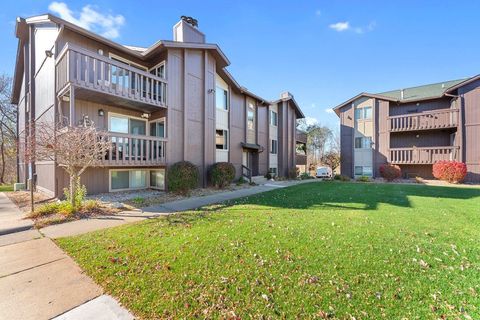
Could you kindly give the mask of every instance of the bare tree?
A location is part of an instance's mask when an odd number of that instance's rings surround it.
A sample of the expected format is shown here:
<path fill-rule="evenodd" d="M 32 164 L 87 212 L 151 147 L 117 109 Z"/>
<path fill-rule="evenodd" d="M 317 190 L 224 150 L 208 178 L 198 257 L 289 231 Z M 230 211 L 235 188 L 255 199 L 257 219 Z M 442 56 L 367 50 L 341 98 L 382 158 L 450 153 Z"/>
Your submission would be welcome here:
<path fill-rule="evenodd" d="M 98 167 L 103 165 L 102 161 L 109 150 L 111 146 L 107 133 L 103 131 L 99 131 L 93 126 L 55 126 L 53 122 L 36 122 L 32 131 L 34 133 L 34 145 L 28 154 L 30 159 L 55 161 L 58 166 L 64 169 L 69 176 L 69 196 L 72 207 L 76 209 L 75 197 L 77 189 L 80 185 L 80 178 L 87 168 L 92 167 Z"/>
<path fill-rule="evenodd" d="M 5 75 L 0 75 L 0 167 L 0 182 L 1 184 L 14 181 L 16 176 L 16 165 L 17 143 L 16 125 L 17 119 L 17 108 L 10 103 L 11 99 L 11 89 L 12 79 Z"/>
<path fill-rule="evenodd" d="M 335 171 L 340 165 L 340 153 L 337 151 L 332 149 L 326 153 L 322 158 L 322 163 L 328 166 L 332 169 L 332 172 L 336 172 Z"/>

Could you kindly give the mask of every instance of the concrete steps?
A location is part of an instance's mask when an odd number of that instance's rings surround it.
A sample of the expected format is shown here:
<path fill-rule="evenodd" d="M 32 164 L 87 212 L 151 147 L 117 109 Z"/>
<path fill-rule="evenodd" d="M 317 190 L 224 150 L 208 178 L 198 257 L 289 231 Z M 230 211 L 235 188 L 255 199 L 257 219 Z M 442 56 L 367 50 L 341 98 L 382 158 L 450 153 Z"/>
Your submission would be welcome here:
<path fill-rule="evenodd" d="M 262 185 L 268 182 L 268 180 L 263 176 L 252 176 L 252 182 L 253 182 L 258 185 Z"/>

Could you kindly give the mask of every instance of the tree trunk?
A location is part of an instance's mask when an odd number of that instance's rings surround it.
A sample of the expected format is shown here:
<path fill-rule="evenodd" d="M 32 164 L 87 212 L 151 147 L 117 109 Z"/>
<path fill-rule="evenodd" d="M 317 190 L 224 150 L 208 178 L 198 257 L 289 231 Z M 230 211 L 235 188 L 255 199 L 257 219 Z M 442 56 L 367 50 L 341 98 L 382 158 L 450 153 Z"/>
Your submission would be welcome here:
<path fill-rule="evenodd" d="M 0 147 L 1 159 L 1 165 L 0 180 L 0 184 L 4 184 L 5 182 L 4 175 L 5 177 L 5 165 L 6 167 L 5 159 L 4 140 L 4 136 L 3 127 L 0 131 L 1 137 Z"/>
<path fill-rule="evenodd" d="M 76 210 L 75 203 L 75 197 L 77 182 L 77 176 L 72 174 L 71 176 L 70 174 L 70 191 L 69 189 L 70 197 L 70 202 L 74 211 Z"/>

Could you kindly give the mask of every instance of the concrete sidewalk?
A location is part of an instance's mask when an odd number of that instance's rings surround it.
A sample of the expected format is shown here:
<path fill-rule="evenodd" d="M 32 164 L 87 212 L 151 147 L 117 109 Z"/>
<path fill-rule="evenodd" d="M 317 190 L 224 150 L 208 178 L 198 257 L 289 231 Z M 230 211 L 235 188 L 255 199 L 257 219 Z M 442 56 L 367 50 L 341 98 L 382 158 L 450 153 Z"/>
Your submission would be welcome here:
<path fill-rule="evenodd" d="M 2 191 L 0 194 L 0 235 L 22 231 L 28 230 L 33 228 L 33 221 L 28 219 L 24 219 L 25 215 Z"/>

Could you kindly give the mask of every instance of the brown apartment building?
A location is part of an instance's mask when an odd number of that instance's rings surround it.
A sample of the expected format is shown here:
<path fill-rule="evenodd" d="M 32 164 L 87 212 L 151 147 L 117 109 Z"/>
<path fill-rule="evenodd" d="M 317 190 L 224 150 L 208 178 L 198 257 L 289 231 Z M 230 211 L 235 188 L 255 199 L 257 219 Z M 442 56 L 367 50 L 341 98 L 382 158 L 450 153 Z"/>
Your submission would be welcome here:
<path fill-rule="evenodd" d="M 386 162 L 399 165 L 405 178 L 420 176 L 426 178 L 432 178 L 432 165 L 438 160 L 454 160 L 466 163 L 468 172 L 466 181 L 480 183 L 480 75 L 470 78 L 444 82 L 376 94 L 362 93 L 333 108 L 340 119 L 341 129 L 341 173 L 351 177 L 366 176 L 379 177 L 379 167 Z"/>
<path fill-rule="evenodd" d="M 216 162 L 230 162 L 235 165 L 237 177 L 243 174 L 257 176 L 272 171 L 283 177 L 297 165 L 296 147 L 297 141 L 296 120 L 304 116 L 292 95 L 286 91 L 278 100 L 270 101 L 254 94 L 238 84 L 225 68 L 231 63 L 217 44 L 206 43 L 205 36 L 190 19 L 182 18 L 173 28 L 173 40 L 161 40 L 147 48 L 121 45 L 52 15 L 47 14 L 24 19 L 18 17 L 15 30 L 18 42 L 12 101 L 19 108 L 18 131 L 21 141 L 25 141 L 27 124 L 37 121 L 50 121 L 57 124 L 82 125 L 89 124 L 109 132 L 113 150 L 107 154 L 102 167 L 88 169 L 81 178 L 91 194 L 114 191 L 148 188 L 167 189 L 165 178 L 169 165 L 184 160 L 194 163 L 201 172 L 201 185 L 207 185 L 207 169 Z M 62 169 L 52 162 L 39 161 L 35 163 L 25 161 L 25 143 L 19 143 L 19 182 L 34 176 L 38 187 L 58 197 L 69 181 Z"/>

